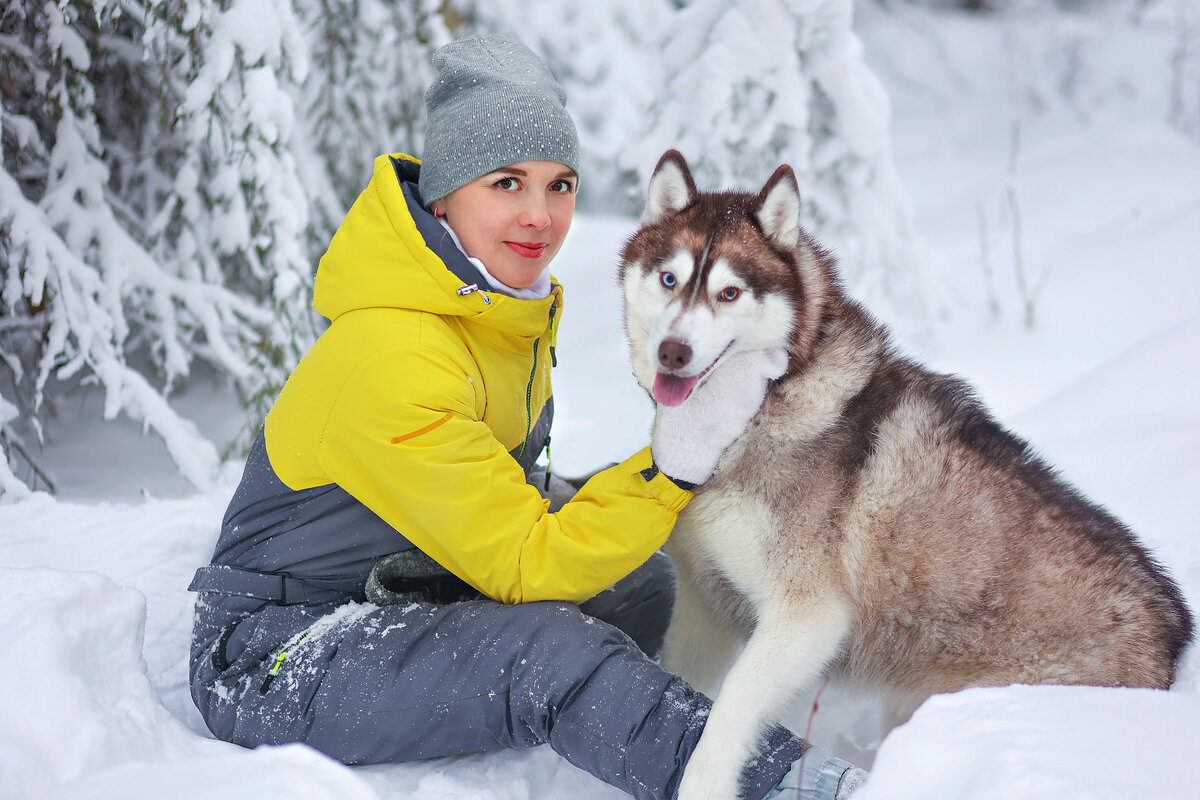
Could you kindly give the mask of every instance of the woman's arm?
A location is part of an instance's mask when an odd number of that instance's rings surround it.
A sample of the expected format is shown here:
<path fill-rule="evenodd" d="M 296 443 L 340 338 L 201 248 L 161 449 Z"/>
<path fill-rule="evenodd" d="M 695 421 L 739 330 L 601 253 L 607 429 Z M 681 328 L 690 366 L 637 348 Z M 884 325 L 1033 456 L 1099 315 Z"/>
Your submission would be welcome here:
<path fill-rule="evenodd" d="M 319 463 L 331 478 L 442 565 L 485 594 L 508 604 L 550 599 L 578 602 L 587 599 L 635 569 L 662 545 L 691 494 L 652 470 L 649 448 L 591 478 L 562 510 L 553 514 L 536 489 L 526 483 L 525 473 L 479 417 L 473 381 L 446 354 L 396 347 L 372 356 L 350 374 L 331 408 L 318 453 Z"/>

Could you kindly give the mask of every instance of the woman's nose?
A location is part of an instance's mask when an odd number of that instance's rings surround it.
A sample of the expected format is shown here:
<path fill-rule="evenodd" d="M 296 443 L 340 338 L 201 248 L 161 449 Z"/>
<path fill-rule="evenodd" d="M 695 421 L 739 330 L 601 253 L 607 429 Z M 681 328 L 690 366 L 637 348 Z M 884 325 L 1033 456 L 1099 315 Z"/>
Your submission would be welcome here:
<path fill-rule="evenodd" d="M 540 230 L 549 227 L 551 220 L 549 206 L 544 197 L 530 197 L 522 210 L 518 220 L 522 226 Z"/>

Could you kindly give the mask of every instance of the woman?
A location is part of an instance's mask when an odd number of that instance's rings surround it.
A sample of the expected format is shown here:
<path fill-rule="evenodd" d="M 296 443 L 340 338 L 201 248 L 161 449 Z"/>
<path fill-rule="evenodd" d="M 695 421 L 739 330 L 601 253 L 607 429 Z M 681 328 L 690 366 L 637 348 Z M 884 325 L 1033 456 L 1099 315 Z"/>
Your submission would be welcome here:
<path fill-rule="evenodd" d="M 215 736 L 245 745 L 302 741 L 347 764 L 381 763 L 548 743 L 571 762 L 636 797 L 671 798 L 710 702 L 648 658 L 660 647 L 670 611 L 670 567 L 658 550 L 692 492 L 760 404 L 768 382 L 782 370 L 775 353 L 746 353 L 727 360 L 685 405 L 659 413 L 653 446 L 594 476 L 556 511 L 529 480 L 548 441 L 552 407 L 550 376 L 563 291 L 547 270 L 570 226 L 578 180 L 578 141 L 561 89 L 537 56 L 513 41 L 474 37 L 449 44 L 434 55 L 438 77 L 425 96 L 429 116 L 424 163 L 400 154 L 378 158 L 372 180 L 352 207 L 318 267 L 313 304 L 332 324 L 297 367 L 264 422 L 225 518 L 211 566 L 199 570 L 191 588 L 199 592 L 191 660 L 192 697 Z M 814 749 L 798 768 L 802 742 L 779 729 L 746 777 L 750 798 L 800 785 L 831 798 L 849 765 Z"/>

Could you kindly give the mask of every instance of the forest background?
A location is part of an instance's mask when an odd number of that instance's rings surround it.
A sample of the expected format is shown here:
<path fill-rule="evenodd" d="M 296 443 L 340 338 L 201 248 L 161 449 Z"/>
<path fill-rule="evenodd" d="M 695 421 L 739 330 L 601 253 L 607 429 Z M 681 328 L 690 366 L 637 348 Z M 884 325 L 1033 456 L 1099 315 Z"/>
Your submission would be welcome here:
<path fill-rule="evenodd" d="M 806 225 L 837 253 L 851 289 L 870 303 L 961 313 L 989 313 L 987 307 L 946 300 L 915 268 L 907 198 L 892 166 L 888 97 L 862 57 L 851 0 L 609 0 L 603 3 L 448 0 L 82 0 L 53 2 L 5 1 L 0 16 L 0 124 L 0 495 L 15 500 L 56 483 L 39 459 L 40 448 L 86 386 L 103 389 L 102 419 L 127 416 L 161 439 L 180 473 L 199 491 L 212 487 L 224 458 L 240 455 L 286 377 L 326 324 L 310 307 L 315 264 L 380 152 L 422 152 L 423 90 L 431 78 L 430 52 L 456 36 L 482 31 L 512 32 L 540 52 L 564 84 L 584 142 L 582 212 L 635 214 L 649 171 L 665 148 L 682 149 L 705 187 L 751 186 L 786 160 L 800 176 Z M 1018 104 L 1066 102 L 1079 79 L 1078 32 L 1061 23 L 1061 11 L 1112 25 L 1137 26 L 1148 17 L 1177 16 L 1178 35 L 1172 120 L 1181 130 L 1200 130 L 1200 16 L 1189 1 L 1060 0 L 1056 3 L 1015 0 L 864 0 L 872 12 L 895 13 L 947 7 L 1028 25 L 1052 12 L 1050 63 L 1023 65 Z M 247 411 L 240 432 L 231 441 L 212 442 L 170 402 L 198 375 L 213 375 L 239 395 Z M 1024 290 L 1030 311 L 1038 288 L 1033 275 Z M 922 24 L 909 12 L 904 25 Z"/>

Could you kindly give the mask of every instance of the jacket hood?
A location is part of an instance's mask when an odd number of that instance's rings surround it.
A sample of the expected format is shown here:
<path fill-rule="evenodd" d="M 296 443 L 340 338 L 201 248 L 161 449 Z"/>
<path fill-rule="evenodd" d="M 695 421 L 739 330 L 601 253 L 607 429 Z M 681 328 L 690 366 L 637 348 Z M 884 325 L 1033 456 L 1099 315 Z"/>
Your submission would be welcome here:
<path fill-rule="evenodd" d="M 370 182 L 351 207 L 319 263 L 314 286 L 314 308 L 332 322 L 345 313 L 364 308 L 392 308 L 418 310 L 445 316 L 467 317 L 479 323 L 524 336 L 536 336 L 544 333 L 551 307 L 561 304 L 562 287 L 554 280 L 551 295 L 541 300 L 523 300 L 485 290 L 488 284 L 423 204 L 417 187 L 421 162 L 402 153 L 377 157 Z"/>

